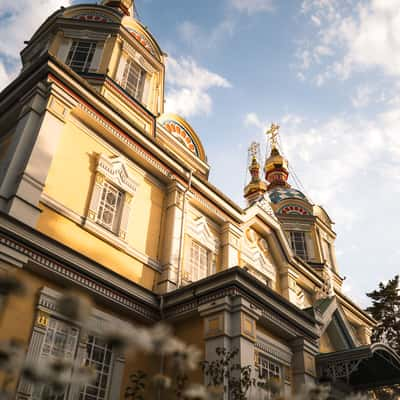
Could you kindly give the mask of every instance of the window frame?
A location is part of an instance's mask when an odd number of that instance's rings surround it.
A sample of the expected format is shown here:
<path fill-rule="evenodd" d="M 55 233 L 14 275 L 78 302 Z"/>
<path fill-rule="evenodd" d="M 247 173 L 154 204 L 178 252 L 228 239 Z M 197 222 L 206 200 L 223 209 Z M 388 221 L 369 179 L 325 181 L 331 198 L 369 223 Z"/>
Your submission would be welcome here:
<path fill-rule="evenodd" d="M 26 358 L 28 362 L 35 363 L 43 357 L 42 350 L 45 342 L 47 327 L 51 319 L 79 330 L 79 324 L 74 321 L 67 320 L 64 316 L 59 313 L 57 309 L 58 300 L 62 294 L 45 286 L 40 291 L 39 299 L 37 304 L 36 315 Z M 112 400 L 118 397 L 122 386 L 125 359 L 122 354 L 113 351 L 110 363 L 110 376 L 104 400 Z M 102 338 L 102 332 L 111 326 L 121 326 L 122 329 L 128 328 L 125 322 L 115 317 L 94 308 L 88 325 L 90 327 L 86 334 Z M 29 399 L 34 400 L 33 396 L 34 385 L 22 378 L 19 383 L 17 391 L 16 399 Z M 75 349 L 74 359 L 83 361 L 86 349 L 86 338 L 81 332 L 78 334 L 79 340 L 76 344 Z M 81 387 L 77 385 L 69 385 L 62 400 L 76 400 L 80 398 Z"/>
<path fill-rule="evenodd" d="M 129 173 L 126 164 L 125 159 L 119 156 L 115 157 L 108 157 L 102 154 L 97 158 L 97 164 L 88 212 L 83 225 L 95 233 L 96 233 L 113 241 L 117 240 L 125 243 L 127 239 L 127 233 L 129 225 L 132 202 L 137 190 L 138 186 Z M 116 212 L 115 224 L 111 229 L 99 219 L 99 214 L 104 188 L 107 186 L 112 187 L 121 194 L 119 208 Z"/>
<path fill-rule="evenodd" d="M 309 255 L 307 245 L 306 231 L 293 230 L 289 232 L 290 245 L 295 255 L 301 258 L 306 261 L 309 259 Z M 298 235 L 302 236 L 300 241 L 299 238 L 295 238 L 294 235 Z M 301 243 L 302 249 L 301 249 L 296 245 Z"/>
<path fill-rule="evenodd" d="M 189 258 L 188 262 L 189 266 L 188 270 L 188 275 L 189 281 L 194 282 L 205 278 L 210 275 L 211 271 L 211 267 L 212 253 L 209 249 L 198 241 L 192 238 L 190 242 L 189 253 Z M 200 274 L 200 270 L 205 268 L 199 268 L 199 264 L 196 271 L 193 271 L 195 267 L 192 262 L 192 252 L 195 245 L 199 251 L 199 261 L 201 256 L 200 251 L 204 251 L 206 259 L 205 272 L 204 276 Z M 195 276 L 198 279 L 194 279 Z"/>
<path fill-rule="evenodd" d="M 141 103 L 145 103 L 145 91 L 146 81 L 148 78 L 148 74 L 147 70 L 140 65 L 133 57 L 129 57 L 125 62 L 121 79 L 119 84 L 127 93 Z M 136 66 L 137 78 L 135 83 L 131 82 L 129 78 L 133 76 Z M 132 89 L 128 87 L 132 85 Z"/>
<path fill-rule="evenodd" d="M 78 39 L 73 39 L 69 48 L 65 61 L 66 65 L 67 65 L 77 73 L 86 73 L 93 72 L 92 64 L 95 57 L 96 52 L 98 44 L 98 42 L 94 40 L 84 39 L 80 39 L 76 38 Z M 85 44 L 89 44 L 88 50 L 85 54 L 85 58 L 84 59 L 83 64 L 79 69 L 77 65 L 72 64 L 78 64 L 78 60 L 74 58 L 78 55 L 76 54 L 83 53 L 82 49 L 80 50 L 79 46 Z"/>

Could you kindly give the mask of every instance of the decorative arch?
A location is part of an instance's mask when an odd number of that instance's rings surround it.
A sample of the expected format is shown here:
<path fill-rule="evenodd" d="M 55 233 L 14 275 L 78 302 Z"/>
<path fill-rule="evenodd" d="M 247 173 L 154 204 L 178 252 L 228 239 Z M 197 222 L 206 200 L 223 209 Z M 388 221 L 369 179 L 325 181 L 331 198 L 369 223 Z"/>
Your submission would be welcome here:
<path fill-rule="evenodd" d="M 308 216 L 312 216 L 311 212 L 304 207 L 298 204 L 287 204 L 283 206 L 278 210 L 278 214 L 285 215 L 293 215 Z"/>
<path fill-rule="evenodd" d="M 206 158 L 204 149 L 197 134 L 195 132 L 193 128 L 189 125 L 187 121 L 177 115 L 173 114 L 166 114 L 160 117 L 159 122 L 169 133 L 182 144 L 203 161 L 206 161 Z"/>
<path fill-rule="evenodd" d="M 145 48 L 148 52 L 160 61 L 162 60 L 162 51 L 159 46 L 157 42 L 151 34 L 141 23 L 129 16 L 125 16 L 122 20 L 122 24 L 124 27 L 135 40 L 139 42 L 141 46 Z"/>
<path fill-rule="evenodd" d="M 90 6 L 77 5 L 66 8 L 63 13 L 63 18 L 70 18 L 88 22 L 113 23 L 120 23 L 121 17 L 115 10 L 109 7 L 94 4 Z"/>

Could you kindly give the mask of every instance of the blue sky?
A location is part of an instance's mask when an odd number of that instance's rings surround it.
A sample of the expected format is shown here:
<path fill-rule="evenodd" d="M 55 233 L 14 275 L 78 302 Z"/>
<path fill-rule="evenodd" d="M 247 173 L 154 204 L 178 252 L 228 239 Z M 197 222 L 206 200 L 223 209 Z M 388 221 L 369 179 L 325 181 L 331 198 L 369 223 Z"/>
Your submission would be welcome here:
<path fill-rule="evenodd" d="M 137 0 L 140 19 L 148 27 L 168 55 L 166 103 L 167 110 L 176 111 L 187 118 L 202 139 L 212 168 L 210 180 L 243 206 L 242 191 L 246 176 L 247 148 L 252 141 L 259 141 L 265 149 L 264 130 L 272 121 L 280 123 L 282 147 L 307 194 L 314 202 L 322 205 L 336 223 L 335 230 L 338 235 L 336 246 L 340 272 L 346 278 L 344 290 L 364 306 L 369 302 L 363 294 L 375 288 L 379 281 L 389 279 L 400 272 L 399 223 L 398 207 L 400 191 L 400 50 L 400 10 L 397 0 Z M 69 0 L 44 0 L 34 3 L 29 0 L 0 0 L 0 87 L 4 86 L 16 73 L 19 67 L 18 53 L 33 31 L 49 13 L 60 6 L 70 4 Z"/>

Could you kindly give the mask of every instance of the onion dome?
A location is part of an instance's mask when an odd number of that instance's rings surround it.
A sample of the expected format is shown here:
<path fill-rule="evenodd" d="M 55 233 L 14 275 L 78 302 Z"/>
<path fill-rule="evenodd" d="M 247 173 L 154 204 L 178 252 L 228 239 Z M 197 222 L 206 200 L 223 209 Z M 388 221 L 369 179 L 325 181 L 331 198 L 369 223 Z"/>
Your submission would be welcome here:
<path fill-rule="evenodd" d="M 266 183 L 260 179 L 260 165 L 255 155 L 253 155 L 249 168 L 249 171 L 251 175 L 251 180 L 249 184 L 245 187 L 244 192 L 244 197 L 247 199 L 249 204 L 259 199 L 264 195 L 267 190 Z"/>
<path fill-rule="evenodd" d="M 273 147 L 271 151 L 270 155 L 266 160 L 264 169 L 265 173 L 265 179 L 269 182 L 268 191 L 275 187 L 291 188 L 287 182 L 289 175 L 288 162 L 280 153 L 277 147 Z"/>
<path fill-rule="evenodd" d="M 280 154 L 277 141 L 280 125 L 272 124 L 270 129 L 268 130 L 267 134 L 269 138 L 271 146 L 271 151 L 270 156 L 266 159 L 264 168 L 265 174 L 265 179 L 269 182 L 268 189 L 269 190 L 275 187 L 291 188 L 287 181 L 289 176 L 288 161 Z"/>

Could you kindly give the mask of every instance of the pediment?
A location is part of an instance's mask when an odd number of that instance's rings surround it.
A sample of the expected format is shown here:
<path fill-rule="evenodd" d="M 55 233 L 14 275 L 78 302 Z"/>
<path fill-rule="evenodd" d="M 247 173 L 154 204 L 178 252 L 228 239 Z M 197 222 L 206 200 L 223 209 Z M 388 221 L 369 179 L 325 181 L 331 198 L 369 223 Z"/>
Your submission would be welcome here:
<path fill-rule="evenodd" d="M 314 310 L 315 310 L 321 325 L 320 331 L 321 343 L 321 348 L 329 342 L 330 347 L 335 351 L 343 350 L 353 348 L 359 345 L 359 342 L 354 333 L 349 322 L 335 296 L 319 300 L 314 305 Z"/>
<path fill-rule="evenodd" d="M 219 241 L 212 232 L 207 222 L 206 217 L 203 216 L 189 222 L 188 231 L 189 235 L 194 238 L 207 248 L 214 252 L 218 252 L 219 245 Z"/>

